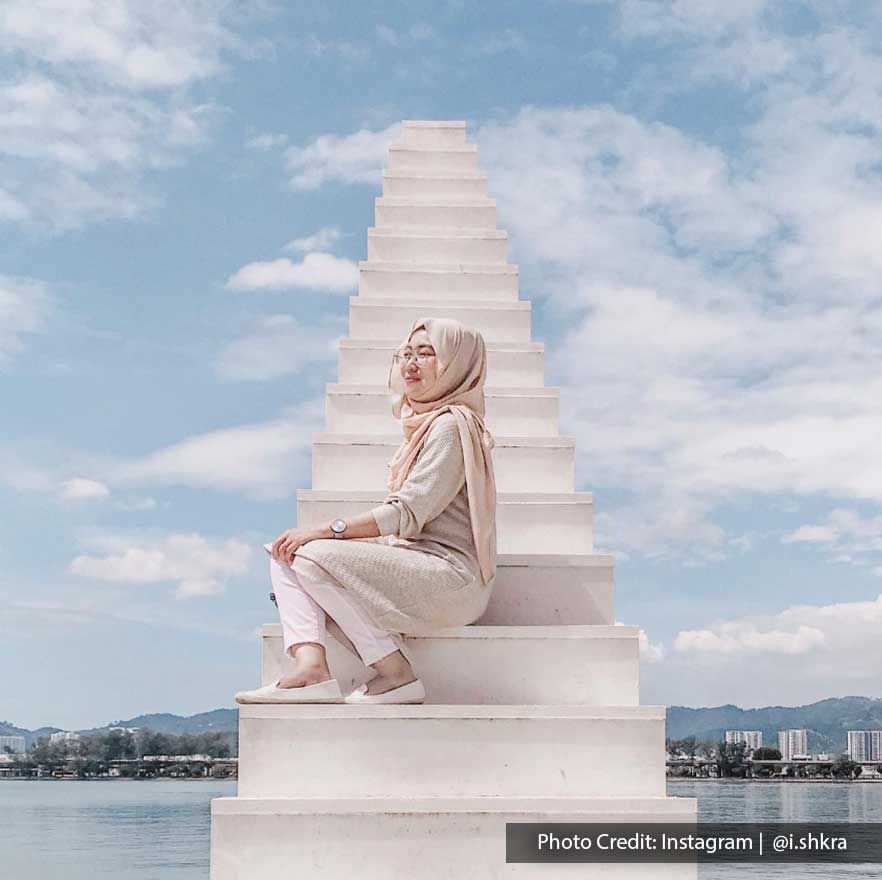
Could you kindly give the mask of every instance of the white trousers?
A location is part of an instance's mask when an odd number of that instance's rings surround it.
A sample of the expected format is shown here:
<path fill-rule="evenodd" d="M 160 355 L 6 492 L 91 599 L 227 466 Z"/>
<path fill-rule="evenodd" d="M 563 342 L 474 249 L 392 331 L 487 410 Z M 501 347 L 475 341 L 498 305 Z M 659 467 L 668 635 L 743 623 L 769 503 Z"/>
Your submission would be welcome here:
<path fill-rule="evenodd" d="M 326 645 L 327 617 L 331 618 L 347 638 L 364 663 L 370 665 L 402 647 L 402 640 L 399 635 L 378 627 L 355 599 L 330 575 L 313 561 L 296 555 L 291 566 L 270 556 L 270 576 L 282 624 L 284 650 L 290 657 L 289 648 L 295 644 L 310 642 Z"/>

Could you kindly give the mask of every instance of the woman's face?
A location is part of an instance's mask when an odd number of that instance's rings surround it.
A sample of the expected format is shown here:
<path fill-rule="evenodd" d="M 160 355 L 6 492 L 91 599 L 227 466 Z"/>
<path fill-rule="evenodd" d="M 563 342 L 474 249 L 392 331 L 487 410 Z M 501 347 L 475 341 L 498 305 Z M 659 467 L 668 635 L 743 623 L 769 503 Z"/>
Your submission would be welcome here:
<path fill-rule="evenodd" d="M 434 382 L 437 376 L 437 361 L 435 350 L 430 341 L 427 332 L 422 328 L 412 333 L 408 342 L 402 347 L 401 352 L 408 354 L 412 353 L 416 355 L 432 355 L 420 363 L 412 357 L 407 360 L 400 360 L 399 366 L 407 395 L 417 394 L 429 388 Z"/>

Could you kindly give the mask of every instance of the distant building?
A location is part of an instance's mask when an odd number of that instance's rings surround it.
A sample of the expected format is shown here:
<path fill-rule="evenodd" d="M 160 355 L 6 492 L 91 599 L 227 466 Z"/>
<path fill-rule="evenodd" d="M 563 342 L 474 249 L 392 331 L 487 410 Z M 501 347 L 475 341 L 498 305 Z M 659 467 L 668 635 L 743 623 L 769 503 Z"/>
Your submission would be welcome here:
<path fill-rule="evenodd" d="M 727 730 L 725 733 L 725 742 L 728 744 L 733 744 L 741 742 L 745 743 L 749 751 L 754 751 L 763 747 L 763 736 L 762 731 L 754 730 L 745 731 L 741 730 Z"/>
<path fill-rule="evenodd" d="M 851 760 L 858 762 L 867 762 L 882 761 L 882 730 L 848 730 L 847 735 L 847 751 Z"/>
<path fill-rule="evenodd" d="M 782 760 L 793 760 L 796 755 L 803 756 L 808 754 L 807 741 L 807 729 L 786 729 L 778 732 L 778 748 L 781 754 Z"/>
<path fill-rule="evenodd" d="M 133 734 L 141 729 L 138 727 L 113 727 L 109 728 L 109 732 L 123 732 Z"/>
<path fill-rule="evenodd" d="M 26 749 L 26 742 L 24 736 L 14 735 L 4 735 L 0 737 L 0 753 L 5 752 L 7 748 L 12 752 L 16 754 L 23 754 Z"/>
<path fill-rule="evenodd" d="M 79 742 L 81 737 L 78 733 L 67 731 L 62 731 L 50 734 L 49 740 L 50 744 L 53 744 L 61 742 L 68 744 Z"/>

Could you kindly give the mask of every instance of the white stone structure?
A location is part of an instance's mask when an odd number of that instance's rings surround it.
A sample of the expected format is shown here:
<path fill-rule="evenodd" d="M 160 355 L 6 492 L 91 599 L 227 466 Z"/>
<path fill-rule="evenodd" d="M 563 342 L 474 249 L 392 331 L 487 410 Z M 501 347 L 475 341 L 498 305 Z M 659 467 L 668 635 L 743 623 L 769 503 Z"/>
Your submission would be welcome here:
<path fill-rule="evenodd" d="M 558 434 L 559 389 L 544 385 L 544 345 L 531 339 L 531 302 L 519 299 L 517 266 L 508 263 L 507 234 L 496 228 L 496 206 L 463 122 L 405 121 L 400 142 L 390 146 L 357 293 L 350 301 L 350 336 L 340 342 L 338 382 L 327 387 L 326 432 L 314 436 L 312 489 L 298 492 L 298 522 L 306 524 L 367 510 L 385 497 L 386 466 L 401 438 L 384 386 L 395 347 L 418 316 L 451 316 L 482 331 L 488 348 L 487 423 L 497 442 L 493 452 L 498 492 L 498 571 L 490 606 L 477 624 L 407 639 L 428 694 L 426 705 L 241 705 L 238 797 L 212 801 L 211 880 L 258 880 L 288 876 L 377 880 L 448 877 L 463 880 L 515 877 L 695 878 L 696 867 L 687 863 L 588 865 L 505 864 L 505 822 L 694 822 L 697 801 L 666 797 L 664 707 L 638 705 L 638 628 L 613 625 L 613 558 L 593 551 L 591 493 L 574 491 L 574 438 Z M 271 683 L 285 663 L 278 623 L 263 627 L 261 684 Z M 339 645 L 329 644 L 329 662 L 344 691 L 365 680 L 365 667 Z"/>

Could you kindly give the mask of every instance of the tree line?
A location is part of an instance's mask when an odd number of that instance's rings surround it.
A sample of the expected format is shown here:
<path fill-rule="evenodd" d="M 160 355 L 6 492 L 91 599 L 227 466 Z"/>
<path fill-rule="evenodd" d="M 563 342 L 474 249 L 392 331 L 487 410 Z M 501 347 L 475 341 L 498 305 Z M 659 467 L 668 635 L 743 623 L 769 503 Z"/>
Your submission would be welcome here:
<path fill-rule="evenodd" d="M 844 753 L 823 764 L 810 764 L 798 761 L 789 762 L 780 768 L 754 762 L 779 761 L 783 758 L 778 748 L 764 747 L 757 749 L 748 757 L 746 744 L 742 742 L 730 743 L 723 741 L 716 743 L 698 741 L 694 735 L 681 739 L 667 739 L 667 751 L 672 754 L 682 753 L 690 758 L 690 763 L 675 770 L 674 775 L 694 776 L 707 774 L 709 766 L 714 766 L 717 777 L 744 778 L 767 778 L 777 773 L 792 778 L 818 778 L 857 779 L 861 774 L 864 767 Z M 703 759 L 699 765 L 694 763 L 696 758 Z M 876 770 L 882 774 L 882 763 Z"/>
<path fill-rule="evenodd" d="M 230 734 L 218 732 L 171 734 L 145 729 L 133 732 L 119 730 L 81 734 L 77 740 L 51 742 L 48 736 L 39 737 L 23 755 L 14 755 L 18 769 L 27 772 L 39 769 L 50 772 L 68 770 L 80 776 L 105 775 L 112 762 L 126 759 L 136 761 L 148 756 L 166 755 L 172 757 L 198 754 L 220 759 L 232 757 L 233 751 Z"/>

